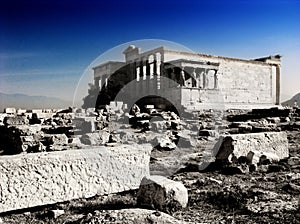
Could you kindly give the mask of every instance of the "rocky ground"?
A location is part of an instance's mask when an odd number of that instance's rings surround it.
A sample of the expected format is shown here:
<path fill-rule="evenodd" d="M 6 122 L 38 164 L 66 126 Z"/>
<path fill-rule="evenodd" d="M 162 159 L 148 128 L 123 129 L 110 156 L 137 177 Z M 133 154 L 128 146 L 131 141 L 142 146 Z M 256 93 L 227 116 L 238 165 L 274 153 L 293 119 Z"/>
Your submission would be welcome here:
<path fill-rule="evenodd" d="M 133 128 L 127 125 L 116 124 L 114 135 L 123 142 L 129 143 L 133 141 L 142 143 L 150 141 L 154 144 L 154 149 L 151 156 L 150 169 L 152 175 L 157 174 L 167 176 L 171 179 L 183 183 L 188 190 L 189 197 L 188 206 L 180 211 L 167 211 L 168 214 L 158 211 L 139 208 L 137 201 L 137 190 L 122 193 L 77 200 L 2 214 L 0 216 L 0 223 L 148 223 L 300 223 L 300 211 L 299 207 L 300 195 L 300 133 L 298 116 L 270 116 L 270 111 L 260 117 L 256 113 L 249 114 L 232 111 L 225 121 L 204 113 L 200 117 L 200 122 L 196 124 L 194 120 L 188 119 L 180 123 L 174 115 L 164 115 L 172 118 L 167 123 L 160 120 L 138 119 L 132 122 L 137 126 Z M 216 122 L 219 128 L 218 133 L 244 133 L 266 131 L 278 131 L 283 130 L 287 132 L 289 144 L 289 158 L 275 162 L 260 164 L 255 170 L 247 172 L 239 172 L 229 169 L 220 169 L 200 170 L 197 165 L 205 158 L 206 150 L 214 145 L 218 136 L 215 126 Z M 168 132 L 169 126 L 181 133 Z M 177 142 L 178 135 L 182 137 L 183 142 Z M 196 135 L 192 139 L 187 136 Z M 173 143 L 178 145 L 173 148 Z M 189 130 L 187 133 L 181 130 Z"/>

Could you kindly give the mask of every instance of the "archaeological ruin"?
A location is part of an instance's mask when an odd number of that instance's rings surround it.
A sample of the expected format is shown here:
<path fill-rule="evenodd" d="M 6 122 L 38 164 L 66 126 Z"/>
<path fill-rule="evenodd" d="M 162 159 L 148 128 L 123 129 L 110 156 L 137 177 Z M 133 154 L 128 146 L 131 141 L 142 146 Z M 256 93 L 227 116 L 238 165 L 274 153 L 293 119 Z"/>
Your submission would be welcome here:
<path fill-rule="evenodd" d="M 124 51 L 125 62 L 109 61 L 94 68 L 94 83 L 90 85 L 89 94 L 84 100 L 84 108 L 40 109 L 30 109 L 7 108 L 0 115 L 0 223 L 181 223 L 213 223 L 217 220 L 226 220 L 219 223 L 285 223 L 295 223 L 299 220 L 300 166 L 299 151 L 300 107 L 280 107 L 280 55 L 252 60 L 246 60 L 167 50 L 162 47 L 142 53 L 138 47 L 130 46 Z"/>
<path fill-rule="evenodd" d="M 91 107 L 108 104 L 111 101 L 123 101 L 131 105 L 139 101 L 139 105 L 152 104 L 158 108 L 162 108 L 172 106 L 178 109 L 191 110 L 206 108 L 267 108 L 280 104 L 280 76 L 281 56 L 277 55 L 251 60 L 232 58 L 187 52 L 182 52 L 171 50 L 161 47 L 144 52 L 139 48 L 131 44 L 127 49 L 124 50 L 125 61 L 109 61 L 93 68 L 94 72 L 94 83 L 90 87 L 88 96 L 84 98 L 84 107 Z"/>

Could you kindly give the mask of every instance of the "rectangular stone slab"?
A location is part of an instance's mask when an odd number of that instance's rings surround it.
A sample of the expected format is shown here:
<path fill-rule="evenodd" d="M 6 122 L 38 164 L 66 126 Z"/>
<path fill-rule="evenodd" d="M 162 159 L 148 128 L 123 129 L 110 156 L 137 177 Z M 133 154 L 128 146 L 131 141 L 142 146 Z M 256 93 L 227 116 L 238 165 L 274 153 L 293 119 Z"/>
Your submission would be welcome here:
<path fill-rule="evenodd" d="M 261 133 L 239 134 L 221 136 L 218 142 L 215 146 L 214 150 L 216 154 L 216 159 L 225 161 L 234 162 L 241 157 L 250 158 L 251 156 L 251 162 L 254 164 L 259 162 L 261 156 L 266 156 L 269 160 L 277 161 L 285 158 L 289 156 L 288 143 L 287 134 L 284 132 L 263 132 Z"/>
<path fill-rule="evenodd" d="M 152 146 L 143 144 L 145 145 L 123 145 L 110 148 L 108 147 L 91 147 L 87 149 L 42 153 L 26 154 L 0 157 L 0 213 L 13 210 L 61 202 L 73 199 L 92 197 L 92 196 L 120 192 L 132 189 L 137 189 L 143 177 L 149 174 L 149 168 L 150 154 Z"/>

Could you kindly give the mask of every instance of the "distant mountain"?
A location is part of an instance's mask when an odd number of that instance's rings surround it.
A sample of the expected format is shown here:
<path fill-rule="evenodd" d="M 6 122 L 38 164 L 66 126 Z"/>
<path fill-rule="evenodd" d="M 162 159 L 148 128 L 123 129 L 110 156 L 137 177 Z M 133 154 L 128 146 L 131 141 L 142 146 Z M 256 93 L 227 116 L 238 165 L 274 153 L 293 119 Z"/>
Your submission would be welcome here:
<path fill-rule="evenodd" d="M 31 96 L 23 94 L 9 94 L 1 93 L 0 91 L 0 112 L 2 112 L 5 108 L 10 107 L 20 108 L 25 109 L 40 109 L 44 108 L 53 109 L 65 108 L 71 106 L 72 104 L 73 103 L 57 98 L 53 97 L 39 96 Z"/>
<path fill-rule="evenodd" d="M 300 108 L 300 93 L 297 94 L 291 98 L 292 99 L 286 101 L 282 103 L 282 106 L 292 106 L 290 107 L 294 106 L 294 105 L 296 101 L 298 105 Z"/>

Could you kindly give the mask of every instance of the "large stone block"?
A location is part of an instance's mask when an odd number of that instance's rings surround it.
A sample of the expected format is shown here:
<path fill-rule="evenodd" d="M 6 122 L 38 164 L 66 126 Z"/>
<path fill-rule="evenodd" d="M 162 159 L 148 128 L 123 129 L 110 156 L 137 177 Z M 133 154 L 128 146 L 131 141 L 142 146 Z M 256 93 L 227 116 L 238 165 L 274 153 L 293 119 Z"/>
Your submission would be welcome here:
<path fill-rule="evenodd" d="M 68 144 L 68 137 L 64 134 L 55 134 L 49 135 L 50 134 L 44 136 L 44 137 L 48 145 L 64 145 Z"/>
<path fill-rule="evenodd" d="M 92 133 L 87 133 L 83 135 L 82 136 L 80 139 L 81 143 L 85 144 L 86 145 L 103 145 L 109 141 L 110 134 L 108 132 L 104 131 L 98 131 L 100 132 Z"/>
<path fill-rule="evenodd" d="M 11 134 L 18 136 L 19 135 L 28 135 L 26 136 L 40 134 L 42 129 L 42 126 L 38 124 L 34 124 L 36 125 L 21 125 L 11 126 L 8 128 L 8 132 Z"/>
<path fill-rule="evenodd" d="M 246 159 L 250 163 L 255 164 L 259 163 L 262 159 L 265 160 L 266 158 L 273 161 L 277 161 L 284 158 L 289 157 L 287 133 L 283 132 L 264 132 L 266 133 L 261 133 L 241 134 L 221 136 L 216 146 L 219 145 L 220 147 L 214 149 L 218 151 L 216 156 L 216 160 L 227 161 L 234 163 L 241 159 Z"/>
<path fill-rule="evenodd" d="M 138 192 L 137 199 L 139 205 L 152 208 L 153 209 L 158 209 L 161 211 L 171 212 L 186 207 L 188 202 L 188 191 L 182 183 L 174 181 L 162 176 L 152 175 L 154 176 L 147 176 L 143 178 Z"/>
<path fill-rule="evenodd" d="M 29 124 L 29 120 L 24 116 L 16 116 L 12 117 L 5 117 L 3 123 L 6 125 L 20 125 Z"/>
<path fill-rule="evenodd" d="M 0 157 L 0 212 L 13 210 L 65 201 L 78 198 L 85 198 L 93 196 L 125 191 L 138 188 L 142 179 L 145 175 L 149 175 L 149 165 L 151 145 L 127 145 L 117 146 L 113 148 L 101 147 L 91 147 L 87 149 L 44 153 L 26 154 Z"/>

